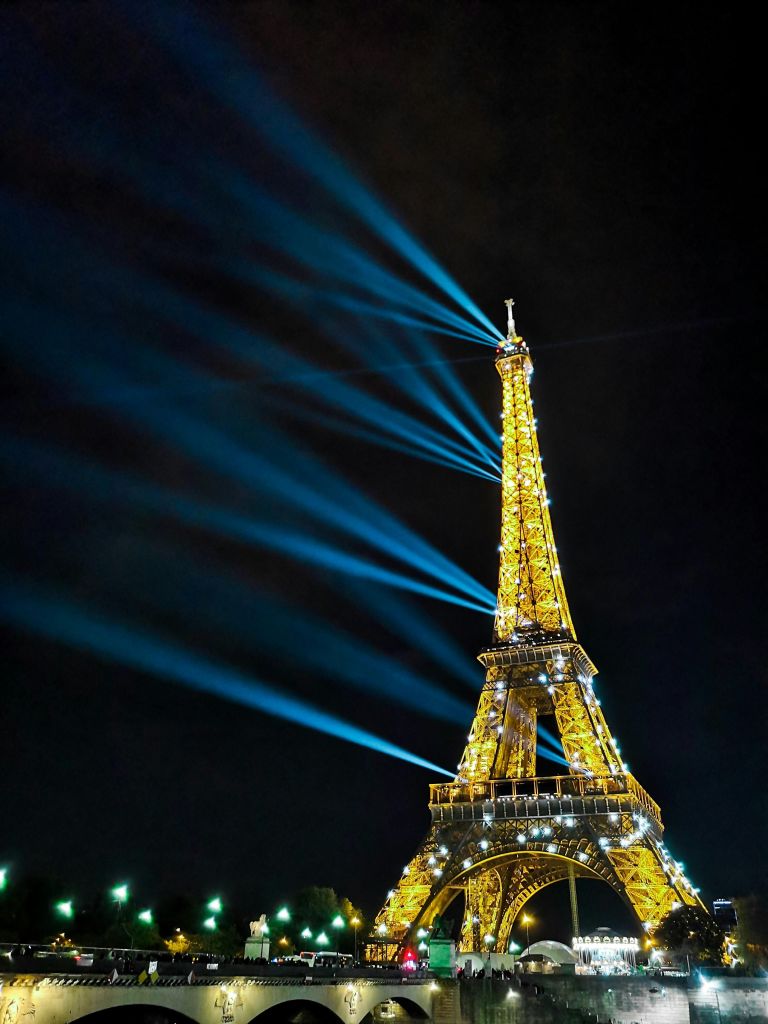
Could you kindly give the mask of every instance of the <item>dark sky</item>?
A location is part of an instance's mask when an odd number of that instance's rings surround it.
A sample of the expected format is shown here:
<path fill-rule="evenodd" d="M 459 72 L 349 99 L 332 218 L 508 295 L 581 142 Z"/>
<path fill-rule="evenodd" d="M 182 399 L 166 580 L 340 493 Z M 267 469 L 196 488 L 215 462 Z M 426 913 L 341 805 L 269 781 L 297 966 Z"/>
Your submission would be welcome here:
<path fill-rule="evenodd" d="M 564 576 L 578 637 L 598 666 L 603 709 L 633 771 L 662 807 L 669 845 L 707 899 L 764 888 L 765 808 L 762 775 L 766 715 L 764 565 L 764 171 L 758 155 L 765 100 L 761 35 L 735 6 L 709 11 L 627 4 L 413 3 L 360 4 L 260 2 L 208 8 L 273 88 L 366 181 L 500 327 L 508 293 L 535 360 L 534 394 Z M 11 629 L 4 636 L 0 801 L 7 810 L 0 861 L 57 872 L 83 890 L 127 877 L 151 899 L 170 887 L 222 891 L 255 914 L 305 883 L 330 884 L 373 911 L 427 829 L 427 771 Z M 222 111 L 207 82 L 180 73 L 141 14 L 112 12 L 101 4 L 23 4 L 2 12 L 6 168 L 3 293 L 40 303 L 43 331 L 7 330 L 3 428 L 11 439 L 26 438 L 233 504 L 241 497 L 232 481 L 214 479 L 161 439 L 149 445 L 120 408 L 86 402 L 65 376 L 46 374 L 47 350 L 84 365 L 75 334 L 59 336 L 61 309 L 74 324 L 96 320 L 107 348 L 159 344 L 219 373 L 223 364 L 193 345 L 176 324 L 136 307 L 111 311 L 78 240 L 103 259 L 174 285 L 331 367 L 348 365 L 319 338 L 208 260 L 208 237 L 167 200 L 191 150 L 215 170 L 224 159 L 260 188 L 276 187 L 276 175 L 242 111 Z M 393 639 L 366 607 L 365 585 L 352 594 L 309 567 L 149 518 L 127 503 L 110 507 L 17 473 L 8 481 L 2 528 L 7 579 L 35 581 L 158 631 L 279 684 L 443 766 L 456 764 L 469 723 L 455 726 L 378 696 L 315 680 L 302 664 L 301 614 L 318 614 L 474 704 L 477 695 L 445 676 L 426 650 Z M 495 587 L 499 495 L 492 484 L 329 432 L 309 431 L 283 411 L 280 425 L 487 586 Z M 208 610 L 165 574 L 180 560 L 200 574 L 221 572 L 293 608 L 297 636 L 281 658 L 258 657 L 247 644 L 206 630 Z M 498 416 L 499 389 L 490 349 L 456 339 L 438 342 L 465 386 L 491 420 Z M 240 424 L 289 390 L 245 374 L 234 391 L 201 396 L 200 409 Z M 490 624 L 477 614 L 423 599 L 419 607 L 471 655 L 489 641 Z M 130 182 L 147 151 L 165 168 L 152 193 Z M 231 220 L 216 237 L 219 257 L 247 242 L 248 225 Z M 567 913 L 564 892 L 547 912 L 554 933 Z M 398 388 L 374 379 L 365 386 L 397 405 Z M 46 221 L 61 215 L 65 226 L 52 244 Z M 280 188 L 301 203 L 300 186 L 281 180 Z"/>

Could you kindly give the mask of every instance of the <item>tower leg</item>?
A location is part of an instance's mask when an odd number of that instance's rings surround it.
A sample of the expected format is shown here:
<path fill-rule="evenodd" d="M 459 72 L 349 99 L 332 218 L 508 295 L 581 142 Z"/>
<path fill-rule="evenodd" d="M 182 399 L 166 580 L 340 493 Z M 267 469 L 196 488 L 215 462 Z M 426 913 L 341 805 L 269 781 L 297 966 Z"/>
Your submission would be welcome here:
<path fill-rule="evenodd" d="M 568 867 L 568 876 L 570 903 L 572 924 L 572 937 L 576 937 L 580 935 L 580 929 L 578 911 L 575 870 L 573 863 L 569 862 Z"/>

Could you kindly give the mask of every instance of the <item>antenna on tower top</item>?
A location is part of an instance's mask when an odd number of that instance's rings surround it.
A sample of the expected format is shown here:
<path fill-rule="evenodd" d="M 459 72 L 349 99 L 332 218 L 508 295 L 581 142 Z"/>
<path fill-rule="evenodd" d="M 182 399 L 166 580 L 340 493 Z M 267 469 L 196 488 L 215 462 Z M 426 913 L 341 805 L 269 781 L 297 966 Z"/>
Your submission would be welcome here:
<path fill-rule="evenodd" d="M 507 339 L 512 342 L 516 336 L 516 330 L 512 307 L 514 306 L 514 299 L 508 299 L 504 301 L 508 309 L 508 324 Z"/>

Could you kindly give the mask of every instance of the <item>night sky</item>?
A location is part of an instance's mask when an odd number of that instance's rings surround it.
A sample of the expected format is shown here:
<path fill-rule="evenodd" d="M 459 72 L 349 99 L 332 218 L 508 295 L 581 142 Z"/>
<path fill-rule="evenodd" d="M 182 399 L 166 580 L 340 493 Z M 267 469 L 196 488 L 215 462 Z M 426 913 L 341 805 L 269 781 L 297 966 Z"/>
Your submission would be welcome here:
<path fill-rule="evenodd" d="M 486 587 L 495 589 L 499 517 L 498 485 L 307 420 L 289 375 L 196 336 L 177 311 L 145 302 L 144 284 L 154 282 L 236 320 L 255 340 L 264 337 L 398 409 L 410 407 L 394 375 L 364 372 L 351 353 L 330 344 L 334 314 L 282 305 L 239 272 L 242 254 L 279 272 L 286 266 L 231 203 L 235 177 L 259 194 L 278 194 L 330 235 L 339 232 L 430 296 L 429 283 L 319 199 L 267 150 L 248 113 L 253 94 L 225 60 L 185 65 L 178 54 L 205 51 L 205 25 L 332 149 L 502 329 L 509 294 L 536 366 L 533 385 L 555 533 L 578 638 L 600 670 L 596 690 L 632 771 L 662 807 L 668 844 L 706 900 L 766 889 L 764 526 L 765 421 L 764 166 L 758 155 L 765 105 L 763 38 L 735 6 L 708 12 L 626 4 L 486 3 L 288 4 L 268 1 L 206 7 L 196 34 L 153 5 L 17 4 L 0 13 L 4 165 L 0 221 L 3 306 L 3 585 L 40 587 L 292 693 L 450 770 L 459 760 L 478 690 L 450 675 L 428 649 L 385 628 L 372 602 L 374 588 L 391 598 L 399 593 L 150 513 L 137 502 L 71 475 L 69 458 L 252 514 L 282 513 L 230 475 L 218 474 L 162 433 L 163 410 L 173 402 L 258 451 L 277 430 L 397 517 Z M 55 873 L 81 891 L 127 878 L 150 902 L 169 890 L 216 891 L 257 915 L 305 884 L 325 884 L 374 912 L 427 829 L 428 771 L 10 625 L 3 632 L 0 864 Z M 361 689 L 307 664 L 304 616 L 350 636 L 468 704 L 463 725 L 399 702 L 394 687 Z M 491 347 L 437 334 L 431 340 L 491 423 L 498 422 L 500 389 Z M 408 594 L 407 602 L 472 658 L 490 639 L 490 618 L 453 605 Z M 187 362 L 197 377 L 167 377 L 136 393 L 132 374 L 150 351 Z M 568 933 L 565 889 L 541 905 L 550 933 Z M 64 457 L 58 470 L 28 472 L 24 443 Z M 291 624 L 286 643 L 267 645 L 272 603 Z M 297 506 L 290 521 L 312 538 L 317 525 Z M 625 913 L 611 895 L 594 927 Z M 152 432 L 137 427 L 146 405 L 155 417 Z M 357 551 L 361 541 L 336 536 L 338 550 Z"/>

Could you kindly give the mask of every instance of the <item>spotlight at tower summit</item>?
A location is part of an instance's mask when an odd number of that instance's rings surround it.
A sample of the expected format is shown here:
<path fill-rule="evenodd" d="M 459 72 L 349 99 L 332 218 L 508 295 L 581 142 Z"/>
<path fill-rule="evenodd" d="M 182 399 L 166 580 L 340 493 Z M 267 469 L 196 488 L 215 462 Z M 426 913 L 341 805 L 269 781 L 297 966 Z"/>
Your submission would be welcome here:
<path fill-rule="evenodd" d="M 458 945 L 461 952 L 483 949 L 484 936 L 494 936 L 500 950 L 508 948 L 513 927 L 528 900 L 547 885 L 580 877 L 604 880 L 622 896 L 650 935 L 669 911 L 680 905 L 704 909 L 697 891 L 664 845 L 660 808 L 630 773 L 610 732 L 591 684 L 597 670 L 575 636 L 555 544 L 530 392 L 532 361 L 528 346 L 516 329 L 512 300 L 507 300 L 508 334 L 496 350 L 495 364 L 502 383 L 502 481 L 498 592 L 492 644 L 478 653 L 487 675 L 454 782 L 430 785 L 431 827 L 374 920 L 370 952 L 391 959 L 419 937 L 462 891 L 465 912 Z M 568 774 L 547 777 L 538 774 L 542 740 L 559 745 Z M 540 720 L 551 719 L 551 732 Z"/>

